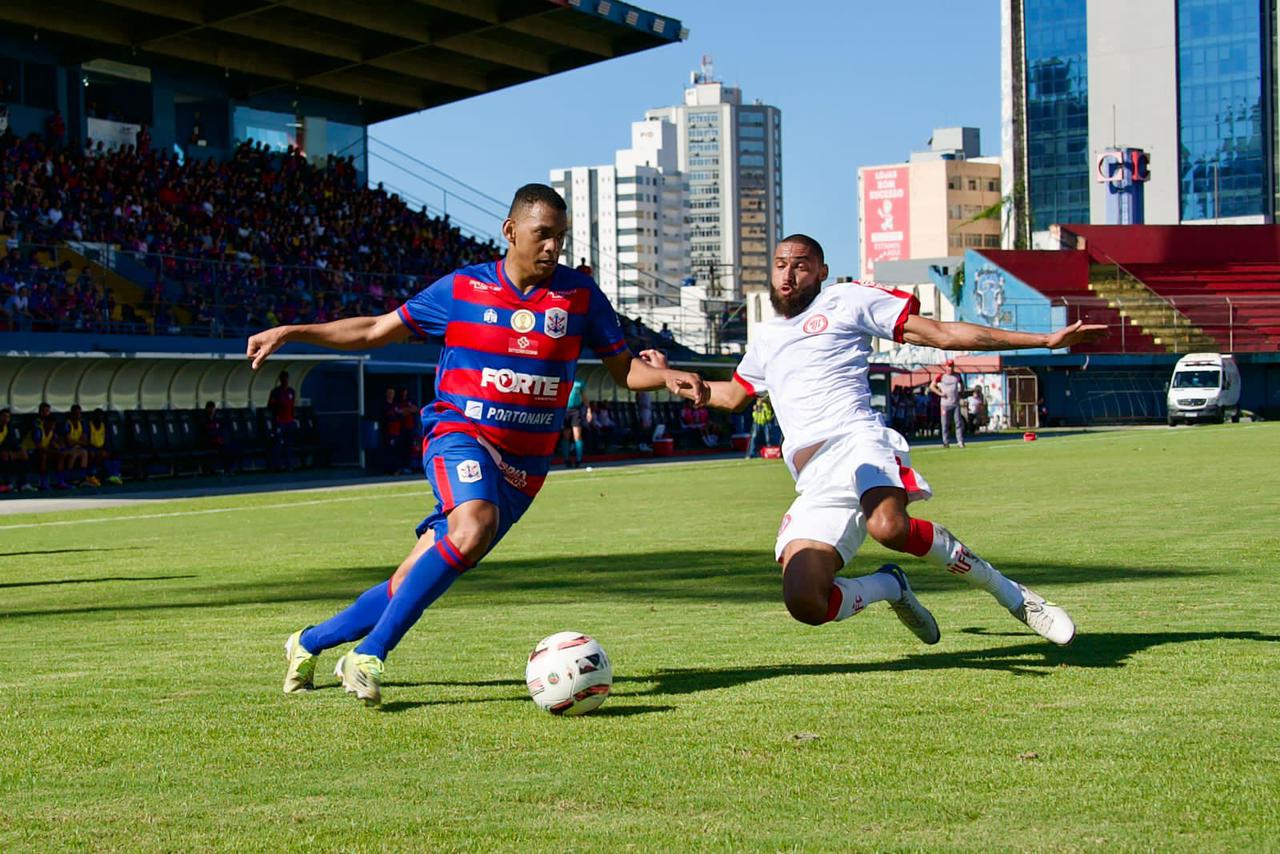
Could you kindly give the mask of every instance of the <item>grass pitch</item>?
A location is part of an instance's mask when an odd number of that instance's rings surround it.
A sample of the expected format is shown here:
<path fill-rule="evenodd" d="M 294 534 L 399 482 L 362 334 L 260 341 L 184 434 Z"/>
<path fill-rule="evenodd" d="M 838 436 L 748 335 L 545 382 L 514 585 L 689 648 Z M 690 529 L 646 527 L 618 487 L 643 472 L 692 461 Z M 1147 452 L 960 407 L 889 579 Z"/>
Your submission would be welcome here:
<path fill-rule="evenodd" d="M 844 623 L 810 629 L 786 616 L 770 546 L 792 484 L 779 463 L 728 462 L 557 475 L 505 543 L 426 614 L 389 661 L 383 711 L 366 711 L 335 687 L 327 654 L 317 692 L 283 696 L 281 642 L 291 630 L 327 617 L 399 562 L 428 503 L 426 486 L 201 499 L 68 514 L 0 518 L 0 850 L 687 849 L 1255 850 L 1280 848 L 1280 534 L 1280 424 L 1124 431 L 916 451 L 915 461 L 939 496 L 915 511 L 944 523 L 1008 574 L 1067 606 L 1080 626 L 1074 646 L 1059 650 L 1030 634 L 987 596 L 911 557 L 901 561 L 943 629 L 939 646 L 924 648 L 880 604 Z M 538 638 L 568 628 L 599 637 L 616 665 L 615 693 L 595 716 L 554 719 L 529 703 L 522 682 L 525 655 Z M 851 571 L 867 572 L 892 556 L 869 542 Z"/>

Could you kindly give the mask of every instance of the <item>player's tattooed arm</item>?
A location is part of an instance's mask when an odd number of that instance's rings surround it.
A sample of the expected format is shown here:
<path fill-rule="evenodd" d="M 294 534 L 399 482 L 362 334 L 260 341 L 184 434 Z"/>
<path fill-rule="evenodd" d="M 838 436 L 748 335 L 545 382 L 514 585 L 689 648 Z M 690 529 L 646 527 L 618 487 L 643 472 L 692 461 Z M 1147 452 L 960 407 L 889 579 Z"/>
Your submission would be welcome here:
<path fill-rule="evenodd" d="M 1029 333 L 1001 329 L 962 322 L 941 322 L 913 315 L 908 318 L 903 331 L 903 339 L 906 343 L 917 344 L 951 350 L 991 351 L 1027 348 L 1043 348 L 1058 349 L 1097 340 L 1107 335 L 1107 327 L 1102 325 L 1085 325 L 1080 321 L 1049 334 Z"/>

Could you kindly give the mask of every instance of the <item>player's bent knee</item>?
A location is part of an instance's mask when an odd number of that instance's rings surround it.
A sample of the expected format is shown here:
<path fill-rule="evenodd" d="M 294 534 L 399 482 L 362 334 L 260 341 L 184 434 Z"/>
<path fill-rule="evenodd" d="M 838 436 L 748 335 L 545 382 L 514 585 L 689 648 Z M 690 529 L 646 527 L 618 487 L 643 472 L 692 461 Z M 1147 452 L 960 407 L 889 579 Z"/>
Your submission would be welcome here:
<path fill-rule="evenodd" d="M 788 592 L 783 596 L 788 611 L 794 619 L 805 624 L 816 626 L 827 622 L 827 610 L 828 604 L 826 600 L 810 593 L 794 593 Z"/>
<path fill-rule="evenodd" d="M 909 520 L 905 515 L 897 514 L 876 514 L 867 520 L 867 533 L 878 542 L 888 548 L 900 551 L 904 549 L 908 538 L 909 530 Z"/>

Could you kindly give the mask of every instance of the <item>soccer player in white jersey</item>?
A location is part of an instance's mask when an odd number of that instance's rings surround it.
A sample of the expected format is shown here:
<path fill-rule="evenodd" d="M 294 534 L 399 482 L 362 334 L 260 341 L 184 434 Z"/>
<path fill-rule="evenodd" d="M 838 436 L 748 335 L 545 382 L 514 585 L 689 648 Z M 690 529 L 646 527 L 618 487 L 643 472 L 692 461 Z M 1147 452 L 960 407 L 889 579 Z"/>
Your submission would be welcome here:
<path fill-rule="evenodd" d="M 867 374 L 873 336 L 951 350 L 1059 349 L 1103 337 L 1106 327 L 1075 324 L 1050 334 L 1030 334 L 958 322 L 938 322 L 919 316 L 919 301 L 910 294 L 860 283 L 846 283 L 820 288 L 828 273 L 820 244 L 799 233 L 780 241 L 772 261 L 771 302 L 779 317 L 762 325 L 730 381 L 712 382 L 710 405 L 736 411 L 767 390 L 785 438 L 784 459 L 796 481 L 797 497 L 783 518 L 774 551 L 783 568 L 784 602 L 795 619 L 813 625 L 846 619 L 876 601 L 887 601 L 903 623 L 926 644 L 936 643 L 941 635 L 932 614 L 916 599 L 902 570 L 892 563 L 858 578 L 836 576 L 869 535 L 888 548 L 920 557 L 988 592 L 1015 617 L 1054 644 L 1068 644 L 1076 631 L 1068 612 L 1001 573 L 940 525 L 909 517 L 907 503 L 931 497 L 930 485 L 912 468 L 908 443 L 873 410 Z"/>

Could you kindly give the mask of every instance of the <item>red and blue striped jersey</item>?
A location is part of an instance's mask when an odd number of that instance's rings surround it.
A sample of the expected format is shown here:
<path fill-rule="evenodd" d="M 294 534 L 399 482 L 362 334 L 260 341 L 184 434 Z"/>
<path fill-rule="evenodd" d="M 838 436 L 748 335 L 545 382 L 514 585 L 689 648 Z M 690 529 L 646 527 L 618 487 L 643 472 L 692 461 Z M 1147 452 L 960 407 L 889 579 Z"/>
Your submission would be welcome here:
<path fill-rule="evenodd" d="M 418 293 L 396 311 L 401 320 L 417 337 L 444 337 L 436 380 L 436 401 L 423 409 L 424 440 L 458 431 L 481 438 L 501 452 L 503 474 L 511 485 L 531 496 L 541 488 L 556 449 L 579 358 L 586 350 L 603 359 L 628 350 L 611 303 L 590 277 L 560 264 L 547 282 L 524 294 L 507 279 L 501 261 L 461 268 Z"/>

